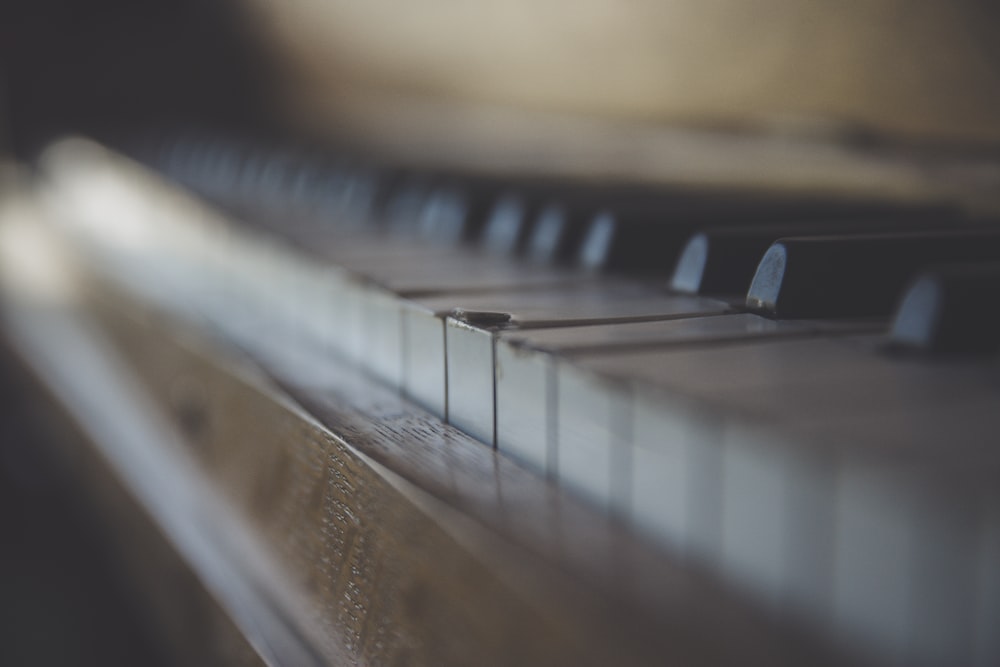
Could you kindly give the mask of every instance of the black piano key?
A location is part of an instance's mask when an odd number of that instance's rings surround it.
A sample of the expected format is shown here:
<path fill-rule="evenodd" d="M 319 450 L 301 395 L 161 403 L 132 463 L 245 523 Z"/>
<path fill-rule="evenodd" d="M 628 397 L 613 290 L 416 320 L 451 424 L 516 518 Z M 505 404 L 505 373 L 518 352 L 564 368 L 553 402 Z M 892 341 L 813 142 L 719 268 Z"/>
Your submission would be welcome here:
<path fill-rule="evenodd" d="M 1000 262 L 935 267 L 919 275 L 906 291 L 896 312 L 890 335 L 892 347 L 916 350 L 932 354 L 990 354 L 1000 350 L 1000 310 L 996 307 L 1000 302 Z"/>
<path fill-rule="evenodd" d="M 252 179 L 255 194 L 265 194 L 257 188 L 260 184 L 258 178 L 261 168 L 269 164 L 273 156 L 265 156 L 245 146 L 233 145 L 215 138 L 192 135 L 175 141 L 166 156 L 164 170 L 174 180 L 202 195 L 214 197 L 219 195 L 219 184 L 229 180 L 230 174 L 235 182 L 230 183 L 231 192 L 240 193 Z"/>
<path fill-rule="evenodd" d="M 391 233 L 404 237 L 417 237 L 420 233 L 421 212 L 431 192 L 431 178 L 423 174 L 415 175 L 410 174 L 395 177 L 387 192 L 378 217 L 381 226 Z"/>
<path fill-rule="evenodd" d="M 693 294 L 730 294 L 739 293 L 741 283 L 746 288 L 752 279 L 760 258 L 774 240 L 788 234 L 779 233 L 776 237 L 772 232 L 758 229 L 747 230 L 724 228 L 697 233 L 688 240 L 678 258 L 669 286 L 676 291 Z"/>
<path fill-rule="evenodd" d="M 504 193 L 495 199 L 482 238 L 483 248 L 494 254 L 523 256 L 540 263 L 561 262 L 571 260 L 579 247 L 588 219 L 604 199 L 622 197 L 617 188 L 581 186 L 553 180 L 526 180 L 508 183 Z"/>
<path fill-rule="evenodd" d="M 351 227 L 361 227 L 374 231 L 388 228 L 390 219 L 393 215 L 393 207 L 399 206 L 400 190 L 414 179 L 411 173 L 385 165 L 364 165 L 350 165 L 344 168 L 343 174 L 336 187 L 327 192 L 328 205 L 324 208 L 337 224 L 345 224 Z M 353 212 L 353 217 L 347 217 Z"/>
<path fill-rule="evenodd" d="M 549 264 L 578 262 L 582 245 L 595 216 L 605 210 L 618 210 L 624 206 L 628 211 L 655 209 L 653 202 L 661 202 L 665 196 L 661 191 L 617 185 L 589 186 L 569 186 L 563 184 L 550 188 L 549 195 L 542 198 L 542 204 L 537 213 L 529 222 L 531 228 L 525 255 L 530 261 Z"/>
<path fill-rule="evenodd" d="M 279 224 L 283 224 L 291 219 L 308 226 L 319 232 L 335 229 L 351 229 L 371 224 L 379 192 L 385 181 L 385 174 L 370 166 L 345 162 L 304 165 L 299 169 L 288 173 L 287 199 L 277 202 L 269 211 L 254 211 L 248 206 L 242 207 L 246 215 L 255 216 L 265 212 Z"/>
<path fill-rule="evenodd" d="M 500 255 L 520 255 L 526 248 L 530 235 L 532 221 L 537 217 L 539 205 L 537 199 L 523 193 L 509 192 L 497 198 L 487 218 L 482 237 L 483 246 L 489 252 Z"/>
<path fill-rule="evenodd" d="M 307 165 L 290 176 L 289 199 L 280 213 L 293 216 L 319 230 L 344 227 L 355 227 L 367 222 L 370 218 L 380 180 L 379 172 L 370 167 L 350 163 L 345 160 L 339 162 L 319 163 Z"/>
<path fill-rule="evenodd" d="M 888 221 L 901 213 L 899 206 L 876 202 L 834 201 L 804 198 L 754 196 L 729 192 L 711 193 L 663 192 L 646 198 L 634 198 L 621 207 L 610 206 L 600 211 L 592 220 L 581 248 L 580 265 L 591 270 L 612 271 L 625 270 L 629 271 L 671 273 L 690 235 L 708 227 L 762 225 L 772 226 L 785 225 L 795 228 L 828 224 L 832 234 L 834 221 L 882 217 Z"/>
<path fill-rule="evenodd" d="M 583 209 L 566 204 L 552 203 L 543 207 L 539 212 L 532 226 L 531 236 L 529 240 L 526 256 L 531 261 L 545 264 L 568 263 L 578 253 L 592 210 Z"/>
<path fill-rule="evenodd" d="M 1000 261 L 1000 231 L 983 230 L 975 232 L 954 232 L 814 237 L 782 239 L 771 245 L 759 264 L 747 295 L 746 303 L 749 310 L 779 318 L 888 317 L 907 281 L 920 270 L 933 264 L 969 261 Z"/>
<path fill-rule="evenodd" d="M 214 166 L 221 179 L 207 184 L 209 197 L 226 201 L 247 212 L 256 209 L 261 213 L 292 215 L 297 218 L 316 212 L 318 218 L 345 205 L 345 189 L 355 172 L 341 159 L 323 158 L 290 148 L 274 152 L 264 152 L 243 148 L 238 144 L 231 144 L 227 157 L 217 161 Z"/>
<path fill-rule="evenodd" d="M 463 185 L 443 185 L 432 189 L 424 202 L 420 212 L 420 236 L 427 240 L 452 246 L 461 242 L 473 242 L 480 238 L 498 195 L 496 187 L 486 183 L 472 183 Z"/>
<path fill-rule="evenodd" d="M 672 270 L 677 257 L 687 238 L 710 220 L 735 220 L 747 211 L 745 202 L 737 204 L 726 195 L 661 191 L 632 196 L 622 202 L 603 205 L 588 222 L 577 259 L 580 266 L 590 271 L 622 271 L 667 273 Z"/>
<path fill-rule="evenodd" d="M 384 171 L 343 154 L 319 152 L 291 147 L 278 151 L 252 146 L 239 141 L 194 137 L 174 141 L 163 156 L 161 167 L 171 177 L 247 222 L 270 228 L 279 228 L 291 222 L 307 225 L 319 230 L 357 224 L 370 219 L 377 190 L 386 181 Z"/>
<path fill-rule="evenodd" d="M 582 267 L 589 270 L 606 271 L 630 270 L 635 272 L 652 271 L 667 272 L 672 269 L 676 258 L 688 237 L 698 228 L 695 221 L 673 220 L 666 216 L 648 213 L 633 217 L 604 212 L 594 218 L 588 228 L 580 250 L 579 261 Z"/>
<path fill-rule="evenodd" d="M 930 208 L 926 210 L 902 211 L 895 215 L 885 213 L 877 219 L 856 219 L 837 221 L 807 219 L 786 224 L 744 227 L 718 227 L 698 232 L 688 239 L 677 260 L 670 287 L 678 292 L 707 295 L 745 295 L 761 258 L 773 242 L 784 237 L 816 236 L 836 234 L 905 232 L 909 231 L 952 230 L 963 224 L 958 214 L 946 210 Z"/>
<path fill-rule="evenodd" d="M 355 227 L 373 223 L 379 203 L 379 194 L 387 188 L 387 176 L 372 168 L 357 167 L 346 171 L 339 179 L 338 189 L 328 210 L 339 224 Z"/>

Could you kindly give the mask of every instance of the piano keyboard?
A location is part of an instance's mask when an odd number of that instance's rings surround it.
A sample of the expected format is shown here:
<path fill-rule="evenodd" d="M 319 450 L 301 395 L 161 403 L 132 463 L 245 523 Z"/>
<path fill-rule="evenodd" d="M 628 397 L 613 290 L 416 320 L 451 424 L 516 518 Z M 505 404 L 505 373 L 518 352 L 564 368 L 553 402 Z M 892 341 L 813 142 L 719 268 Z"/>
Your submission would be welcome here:
<path fill-rule="evenodd" d="M 1000 664 L 1000 516 L 996 353 L 1000 326 L 992 304 L 1000 288 L 1000 233 L 950 208 L 726 193 L 651 192 L 632 188 L 570 186 L 415 173 L 349 160 L 326 164 L 289 154 L 272 158 L 235 145 L 179 142 L 150 158 L 167 176 L 231 212 L 222 215 L 127 162 L 79 142 L 57 146 L 44 159 L 48 198 L 66 227 L 120 283 L 167 309 L 231 333 L 267 326 L 275 345 L 292 345 L 347 359 L 434 415 L 632 526 L 667 551 L 709 569 L 777 615 L 799 618 L 881 664 Z"/>

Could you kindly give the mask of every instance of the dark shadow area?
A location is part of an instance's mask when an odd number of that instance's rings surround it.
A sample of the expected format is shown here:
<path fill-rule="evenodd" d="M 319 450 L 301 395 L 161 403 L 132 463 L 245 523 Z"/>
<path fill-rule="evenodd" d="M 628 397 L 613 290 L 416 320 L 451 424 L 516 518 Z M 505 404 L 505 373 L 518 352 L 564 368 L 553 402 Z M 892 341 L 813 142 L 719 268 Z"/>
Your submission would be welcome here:
<path fill-rule="evenodd" d="M 119 148 L 181 128 L 231 132 L 258 132 L 270 127 L 273 105 L 268 92 L 272 74 L 236 3 L 225 0 L 0 0 L 0 166 L 5 159 L 31 160 L 49 141 L 67 134 L 82 134 Z M 78 496 L 67 463 L 53 455 L 59 435 L 50 428 L 51 416 L 28 396 L 20 369 L 0 346 L 0 666 L 64 666 L 105 665 L 156 666 L 165 663 L 143 624 L 142 603 L 119 571 L 105 531 Z"/>
<path fill-rule="evenodd" d="M 164 664 L 144 626 L 126 582 L 121 580 L 100 536 L 101 531 L 72 492 L 73 484 L 52 456 L 51 441 L 42 422 L 45 413 L 25 396 L 19 374 L 8 358 L 0 358 L 0 664 L 9 667 L 28 665 L 39 667 L 127 666 L 158 666 Z"/>
<path fill-rule="evenodd" d="M 226 0 L 0 0 L 0 140 L 21 157 L 27 157 L 54 137 L 67 133 L 85 134 L 115 145 L 132 133 L 191 126 L 236 130 L 265 126 L 269 117 L 268 67 L 239 10 Z"/>

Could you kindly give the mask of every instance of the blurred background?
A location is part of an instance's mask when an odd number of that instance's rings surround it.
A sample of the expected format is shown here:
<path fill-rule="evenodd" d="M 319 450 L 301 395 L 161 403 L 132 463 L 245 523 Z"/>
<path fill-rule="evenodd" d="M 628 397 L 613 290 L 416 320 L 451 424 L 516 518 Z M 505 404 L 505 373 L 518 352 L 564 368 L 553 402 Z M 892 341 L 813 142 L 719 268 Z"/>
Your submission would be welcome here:
<path fill-rule="evenodd" d="M 25 381 L 18 368 L 12 366 L 5 350 L 0 359 L 0 663 L 7 665 L 71 666 L 110 665 L 161 665 L 160 650 L 134 612 L 132 594 L 119 571 L 100 524 L 80 505 L 71 476 L 51 453 L 60 434 L 46 429 L 47 414 L 25 394 Z"/>
<path fill-rule="evenodd" d="M 267 123 L 266 69 L 249 45 L 228 3 L 203 0 L 4 0 L 0 5 L 0 163 L 27 162 L 53 138 L 68 134 L 88 135 L 114 145 L 129 141 L 140 128 L 143 135 L 180 126 L 223 127 L 233 131 L 262 131 Z M 65 461 L 51 454 L 62 433 L 46 427 L 52 416 L 32 399 L 26 379 L 4 349 L 0 351 L 0 664 L 7 666 L 159 665 L 164 663 L 123 576 L 102 527 L 80 503 Z"/>
<path fill-rule="evenodd" d="M 132 132 L 196 125 L 237 130 L 262 127 L 268 120 L 268 69 L 259 48 L 253 49 L 233 6 L 225 0 L 179 0 L 173 3 L 159 0 L 6 0 L 0 6 L 0 72 L 2 79 L 3 142 L 12 153 L 27 158 L 52 138 L 71 133 L 89 135 L 113 143 Z"/>

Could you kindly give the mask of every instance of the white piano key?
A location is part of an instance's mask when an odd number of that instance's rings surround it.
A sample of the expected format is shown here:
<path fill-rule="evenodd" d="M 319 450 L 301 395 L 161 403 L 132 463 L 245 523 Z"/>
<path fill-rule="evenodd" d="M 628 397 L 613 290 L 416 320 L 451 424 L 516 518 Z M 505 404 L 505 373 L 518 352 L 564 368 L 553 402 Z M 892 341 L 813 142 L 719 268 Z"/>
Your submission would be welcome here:
<path fill-rule="evenodd" d="M 559 468 L 552 470 L 549 439 L 534 442 L 531 460 L 545 460 L 546 469 L 603 507 L 631 512 L 640 526 L 661 520 L 668 544 L 678 531 L 682 548 L 719 564 L 729 575 L 767 598 L 806 612 L 820 624 L 832 618 L 840 631 L 856 637 L 856 629 L 843 626 L 843 608 L 852 597 L 832 584 L 830 559 L 823 554 L 835 543 L 833 517 L 837 500 L 828 463 L 807 458 L 768 457 L 746 449 L 746 424 L 728 432 L 723 458 L 710 446 L 697 447 L 689 465 L 663 469 L 669 474 L 685 468 L 688 480 L 700 477 L 698 497 L 686 501 L 702 513 L 684 521 L 650 511 L 641 519 L 647 503 L 678 505 L 649 473 L 658 461 L 639 448 L 643 431 L 657 433 L 661 416 L 674 428 L 694 428 L 690 419 L 670 420 L 663 411 L 670 403 L 641 408 L 643 397 L 629 405 L 627 393 L 614 383 L 601 383 L 587 377 L 575 390 L 559 372 L 559 411 L 574 411 L 567 423 L 583 428 L 569 435 L 556 428 Z M 826 422 L 827 429 L 849 439 L 852 427 L 844 421 L 850 415 L 859 432 L 894 432 L 907 442 L 914 435 L 904 426 L 914 399 L 925 398 L 939 409 L 953 393 L 949 411 L 965 405 L 970 394 L 955 390 L 970 384 L 967 377 L 956 380 L 934 368 L 939 383 L 925 388 L 918 381 L 932 377 L 925 366 L 900 366 L 893 360 L 872 356 L 868 337 L 857 337 L 854 343 L 835 341 L 793 341 L 771 345 L 738 345 L 716 358 L 723 349 L 674 351 L 669 364 L 650 363 L 663 355 L 635 354 L 629 374 L 671 378 L 687 387 L 691 374 L 706 370 L 693 394 L 709 409 L 740 407 L 767 420 L 784 412 L 794 425 Z M 923 634 L 913 629 L 932 620 L 916 622 L 898 594 L 933 596 L 935 592 L 909 574 L 872 603 L 882 607 L 882 621 L 869 639 L 884 649 L 910 655 L 916 645 L 954 656 L 962 651 L 956 631 Z M 526 415 L 525 407 L 544 405 L 546 390 L 516 391 L 517 385 L 541 382 L 550 361 L 547 354 L 526 354 L 524 337 L 564 335 L 572 329 L 502 332 L 498 352 L 498 403 L 514 407 L 513 414 Z M 890 452 L 901 444 L 884 438 L 885 442 L 836 442 L 812 453 L 827 453 L 880 447 Z M 867 561 L 841 557 L 840 568 L 884 568 L 886 552 L 879 551 Z M 619 447 L 630 429 L 615 417 L 631 410 L 635 412 L 632 455 Z M 742 359 L 755 373 L 746 379 L 718 373 L 725 365 L 730 372 Z M 943 608 L 963 595 L 953 584 L 940 593 Z M 939 443 L 949 426 L 939 433 L 934 422 L 936 413 L 921 431 Z M 924 558 L 934 562 L 933 549 L 919 547 L 912 567 L 917 569 Z M 632 459 L 631 476 L 615 476 L 616 465 Z M 859 414 L 865 419 L 895 420 L 880 429 L 859 422 Z M 498 417 L 504 424 L 518 422 L 498 404 Z M 616 365 L 615 357 L 585 357 L 585 361 Z M 889 505 L 884 510 L 909 513 L 913 507 Z M 629 502 L 620 501 L 621 489 L 632 488 Z M 561 447 L 576 446 L 575 456 L 565 457 Z M 722 365 L 703 364 L 708 353 Z M 802 405 L 820 406 L 818 410 L 797 412 Z M 952 415 L 948 424 L 963 423 L 959 415 Z M 611 388 L 602 394 L 594 389 L 604 384 Z M 670 416 L 690 415 L 689 407 Z M 892 609 L 910 614 L 903 621 Z M 720 322 L 725 318 L 700 318 L 705 322 Z M 670 326 L 690 325 L 690 321 L 678 320 Z M 933 538 L 921 536 L 922 544 L 933 544 Z M 837 530 L 859 531 L 855 524 Z M 748 529 L 760 539 L 746 539 Z M 711 435 L 699 441 L 714 444 Z M 737 384 L 734 391 L 719 390 Z M 533 433 L 553 433 L 539 428 Z"/>
<path fill-rule="evenodd" d="M 610 355 L 580 356 L 580 363 L 596 371 L 662 388 L 672 394 L 697 400 L 714 409 L 746 415 L 784 426 L 823 419 L 870 417 L 886 411 L 886 401 L 902 409 L 916 401 L 954 405 L 992 391 L 992 372 L 989 368 L 933 367 L 920 363 L 901 361 L 877 353 L 874 348 L 881 339 L 867 335 L 807 338 L 759 337 L 757 341 L 706 346 L 677 346 L 661 354 L 647 350 Z"/>
<path fill-rule="evenodd" d="M 586 303 L 600 302 L 606 303 L 627 297 L 631 299 L 658 297 L 659 291 L 633 283 L 583 280 L 571 285 L 547 287 L 543 289 L 531 286 L 497 291 L 447 293 L 399 300 L 404 335 L 402 340 L 404 365 L 402 383 L 404 394 L 442 418 L 447 417 L 445 334 L 445 318 L 455 309 L 482 311 L 498 311 L 509 310 L 545 314 L 567 302 Z"/>
<path fill-rule="evenodd" d="M 637 283 L 612 280 L 598 282 L 585 278 L 573 284 L 541 287 L 533 284 L 514 286 L 501 290 L 451 292 L 399 300 L 403 325 L 404 368 L 402 381 L 404 393 L 439 416 L 446 416 L 447 398 L 445 394 L 445 318 L 454 309 L 485 311 L 505 310 L 523 313 L 522 317 L 559 316 L 557 311 L 568 303 L 576 304 L 577 317 L 588 317 L 594 309 L 603 308 L 629 309 L 623 312 L 645 312 L 645 308 L 637 311 L 637 301 L 663 298 L 660 291 Z"/>
<path fill-rule="evenodd" d="M 326 233 L 318 235 L 306 224 L 285 229 L 311 250 L 328 261 L 402 294 L 465 291 L 552 285 L 571 285 L 587 278 L 577 272 L 544 266 L 520 264 L 498 256 L 470 248 L 438 245 L 376 234 Z"/>
<path fill-rule="evenodd" d="M 662 430 L 661 419 L 669 420 L 674 431 L 690 425 L 689 415 L 704 414 L 703 423 L 725 425 L 725 439 L 717 483 L 721 505 L 719 539 L 713 543 L 711 518 L 695 521 L 671 523 L 688 541 L 664 540 L 716 567 L 733 582 L 792 614 L 880 652 L 912 663 L 922 656 L 934 656 L 929 665 L 965 660 L 971 645 L 969 609 L 975 606 L 971 576 L 978 562 L 977 529 L 958 519 L 976 515 L 966 509 L 940 514 L 957 497 L 966 502 L 992 491 L 991 472 L 999 465 L 993 437 L 1000 427 L 1000 415 L 995 408 L 995 372 L 980 365 L 927 366 L 877 355 L 867 335 L 841 340 L 792 340 L 713 346 L 711 350 L 679 347 L 614 355 L 583 354 L 560 363 L 557 385 L 564 392 L 576 376 L 601 375 L 604 380 L 587 379 L 586 385 L 633 396 L 633 493 L 637 495 L 646 463 L 657 464 L 639 452 L 643 432 Z M 989 580 L 1000 564 L 980 565 L 979 581 Z M 980 599 L 981 617 L 995 614 L 995 602 Z M 683 454 L 712 452 L 712 446 L 684 449 Z M 685 475 L 692 479 L 695 468 L 689 461 Z M 614 419 L 601 415 L 595 419 L 608 424 Z M 698 482 L 698 489 L 712 488 L 712 483 Z M 711 495 L 699 502 L 711 507 Z M 569 438 L 558 447 L 573 446 Z M 943 452 L 941 442 L 953 443 Z"/>
<path fill-rule="evenodd" d="M 404 295 L 466 291 L 509 290 L 546 287 L 571 284 L 581 277 L 577 273 L 541 267 L 519 266 L 506 263 L 463 262 L 441 262 L 425 265 L 411 269 L 397 266 L 366 270 L 364 275 L 385 287 Z"/>
<path fill-rule="evenodd" d="M 662 346 L 771 335 L 800 335 L 808 330 L 797 324 L 774 322 L 754 315 L 734 314 L 722 315 L 725 305 L 710 299 L 687 301 L 668 297 L 661 304 L 676 308 L 671 319 L 642 322 L 613 322 L 581 326 L 501 331 L 496 338 L 496 399 L 498 448 L 542 471 L 554 471 L 552 464 L 559 456 L 552 434 L 556 431 L 548 415 L 553 411 L 548 405 L 555 394 L 554 356 L 601 354 L 639 344 Z"/>
<path fill-rule="evenodd" d="M 671 404 L 663 401 L 661 397 L 638 394 L 633 399 L 632 509 L 634 520 L 651 535 L 680 553 L 691 556 L 712 551 L 710 546 L 718 542 L 721 493 L 719 481 L 723 429 L 721 423 L 693 405 Z M 619 396 L 612 400 L 626 401 L 628 396 Z"/>
<path fill-rule="evenodd" d="M 883 402 L 871 414 L 852 417 L 839 415 L 825 423 L 817 422 L 791 439 L 791 453 L 815 448 L 824 437 L 832 441 L 827 450 L 834 458 L 816 467 L 802 488 L 823 489 L 824 484 L 815 485 L 813 479 L 834 478 L 829 544 L 840 548 L 833 551 L 836 569 L 840 569 L 829 597 L 820 589 L 793 587 L 791 602 L 818 621 L 853 639 L 858 637 L 858 628 L 847 622 L 855 613 L 843 608 L 844 585 L 855 586 L 863 593 L 856 570 L 844 574 L 843 553 L 856 554 L 859 548 L 847 540 L 860 539 L 871 578 L 878 578 L 881 570 L 894 572 L 904 565 L 894 551 L 871 546 L 864 531 L 852 533 L 839 519 L 845 502 L 866 521 L 865 511 L 870 509 L 874 517 L 889 516 L 895 530 L 906 529 L 905 567 L 910 573 L 901 585 L 905 593 L 904 617 L 892 616 L 883 607 L 879 625 L 867 624 L 861 636 L 881 650 L 901 655 L 907 664 L 965 664 L 971 653 L 975 586 L 973 580 L 979 557 L 981 497 L 991 492 L 996 464 L 992 435 L 1000 425 L 993 398 L 985 396 L 948 403 L 931 394 L 921 406 L 910 396 L 899 402 L 886 390 Z M 876 491 L 848 498 L 840 469 L 847 470 L 846 476 L 862 477 Z M 814 554 L 797 554 L 791 565 L 820 571 L 824 562 Z M 940 446 L 969 424 L 982 424 L 986 429 L 977 435 L 968 430 L 943 453 Z M 794 547 L 811 544 L 822 554 L 823 540 L 807 540 L 795 532 Z M 814 512 L 813 526 L 825 523 L 823 516 Z M 878 597 L 886 591 L 873 590 L 864 594 Z M 802 498 L 792 506 L 803 506 Z"/>
<path fill-rule="evenodd" d="M 494 353 L 493 339 L 494 331 L 481 323 L 468 323 L 448 317 L 446 325 L 447 367 L 447 407 L 449 423 L 491 446 L 495 443 Z"/>
<path fill-rule="evenodd" d="M 429 246 L 407 246 L 397 241 L 363 237 L 361 241 L 346 239 L 315 249 L 326 259 L 400 294 L 428 294 L 436 292 L 476 291 L 573 284 L 582 278 L 581 273 L 551 267 L 516 263 L 506 259 L 461 248 Z"/>
<path fill-rule="evenodd" d="M 303 271 L 300 253 L 296 249 L 283 247 L 279 255 L 280 259 L 280 274 L 277 286 L 280 293 L 277 299 L 282 328 L 292 344 L 301 344 L 303 333 L 303 319 L 307 317 L 306 306 L 303 298 L 308 278 Z"/>
<path fill-rule="evenodd" d="M 981 539 L 977 498 L 957 498 L 954 491 L 923 469 L 893 462 L 891 466 L 872 465 L 871 461 L 852 461 L 843 467 L 838 482 L 834 546 L 833 626 L 836 633 L 905 664 L 968 664 L 974 651 L 977 569 Z"/>
<path fill-rule="evenodd" d="M 357 363 L 363 362 L 365 348 L 365 334 L 362 313 L 362 303 L 368 288 L 364 283 L 352 276 L 341 278 L 338 282 L 336 290 L 332 293 L 333 301 L 333 309 L 338 323 L 333 342 L 333 346 L 342 358 Z"/>
<path fill-rule="evenodd" d="M 561 485 L 574 490 L 598 508 L 624 515 L 629 514 L 631 502 L 631 454 L 628 410 L 631 402 L 622 398 L 622 388 L 609 390 L 604 379 L 589 373 L 575 375 L 568 368 L 565 373 L 560 372 L 556 393 L 556 475 Z"/>
<path fill-rule="evenodd" d="M 404 395 L 442 419 L 448 420 L 447 408 L 445 334 L 444 315 L 433 308 L 416 301 L 406 301 L 402 304 L 401 321 L 403 340 L 403 371 L 402 386 Z"/>
<path fill-rule="evenodd" d="M 830 623 L 833 580 L 833 558 L 836 462 L 829 456 L 813 456 L 807 451 L 800 456 L 786 463 L 786 512 L 784 556 L 785 572 L 781 582 L 779 603 L 791 616 L 803 619 L 818 627 L 828 627 Z M 785 452 L 792 451 L 799 452 L 805 448 L 795 446 L 795 439 L 789 438 L 785 445 Z"/>
<path fill-rule="evenodd" d="M 312 286 L 314 308 L 313 313 L 312 332 L 320 344 L 322 349 L 333 355 L 342 356 L 338 342 L 341 328 L 347 324 L 348 316 L 337 306 L 340 300 L 344 276 L 338 271 L 324 265 L 318 265 L 316 269 Z"/>
<path fill-rule="evenodd" d="M 978 502 L 960 502 L 937 491 L 932 486 L 915 498 L 912 508 L 914 531 L 911 547 L 912 579 L 910 583 L 907 660 L 911 664 L 968 664 L 973 652 L 975 613 L 975 593 L 982 510 Z"/>
<path fill-rule="evenodd" d="M 551 352 L 563 354 L 597 347 L 656 341 L 662 345 L 737 336 L 801 333 L 802 329 L 774 323 L 762 324 L 755 315 L 729 315 L 649 322 L 504 332 L 499 335 L 497 358 L 497 448 L 571 484 L 598 502 L 623 512 L 631 505 L 643 522 L 655 527 L 653 533 L 701 552 L 711 552 L 718 537 L 718 500 L 710 495 L 719 483 L 712 479 L 718 468 L 718 455 L 701 448 L 690 455 L 698 474 L 705 478 L 682 511 L 679 502 L 671 502 L 671 510 L 661 514 L 655 507 L 668 492 L 655 483 L 650 464 L 684 458 L 680 450 L 686 440 L 711 441 L 718 437 L 697 420 L 676 422 L 660 420 L 654 410 L 641 409 L 643 418 L 635 420 L 636 437 L 643 441 L 643 450 L 635 453 L 628 474 L 618 474 L 622 480 L 632 478 L 630 490 L 616 491 L 613 469 L 610 462 L 628 458 L 613 446 L 625 437 L 622 433 L 612 435 L 611 421 L 628 418 L 610 416 L 629 409 L 628 394 L 613 386 L 607 391 L 607 407 L 593 395 L 603 389 L 587 386 L 591 379 L 585 375 L 563 379 L 563 370 L 572 374 L 572 364 L 559 365 L 558 379 L 553 376 Z M 665 443 L 646 447 L 646 443 L 661 443 L 658 429 L 676 429 L 683 438 L 674 446 L 668 434 Z M 551 423 L 554 418 L 551 407 L 553 394 L 558 402 L 558 427 Z M 689 512 L 698 529 L 692 534 L 680 528 L 687 525 Z M 535 344 L 545 346 L 545 350 L 532 349 Z"/>
<path fill-rule="evenodd" d="M 525 326 L 526 337 L 543 331 L 532 327 L 550 327 L 555 337 L 571 340 L 587 331 L 587 326 L 557 326 L 593 322 L 627 321 L 641 318 L 672 317 L 676 318 L 718 313 L 728 308 L 725 304 L 711 299 L 679 297 L 647 291 L 622 294 L 606 290 L 566 289 L 540 292 L 535 299 L 525 300 L 523 308 L 509 311 L 496 310 L 470 311 L 467 317 L 481 322 L 480 326 L 450 326 L 455 317 L 449 317 L 447 330 L 448 408 L 449 419 L 457 425 L 481 422 L 483 418 L 470 415 L 493 414 L 496 396 L 492 388 L 495 366 L 494 341 L 497 334 L 519 337 L 521 332 L 503 328 L 512 325 Z M 489 387 L 489 392 L 476 396 L 466 396 L 464 386 Z M 481 424 L 474 436 L 484 432 L 490 436 L 487 442 L 496 443 L 493 430 Z M 481 377 L 466 380 L 465 376 L 474 374 Z M 506 304 L 499 302 L 493 305 L 518 305 L 513 301 Z"/>
<path fill-rule="evenodd" d="M 510 332 L 506 337 L 520 345 L 559 354 L 611 353 L 614 349 L 623 350 L 635 347 L 747 340 L 754 337 L 797 336 L 810 334 L 812 330 L 807 324 L 771 320 L 752 314 L 728 313 L 724 303 L 710 299 L 689 300 L 685 297 L 670 296 L 646 307 L 646 312 L 655 313 L 653 306 L 659 306 L 659 316 L 643 321 L 613 320 L 616 311 L 625 312 L 624 304 L 616 308 L 609 308 L 605 322 L 596 322 L 584 326 L 544 328 Z"/>
<path fill-rule="evenodd" d="M 399 296 L 392 292 L 370 285 L 360 300 L 360 316 L 364 333 L 362 340 L 364 347 L 361 354 L 364 366 L 377 378 L 394 388 L 402 389 L 403 379 L 403 334 L 402 313 Z"/>
<path fill-rule="evenodd" d="M 835 520 L 834 555 L 833 621 L 838 630 L 855 642 L 872 647 L 895 662 L 902 661 L 907 643 L 910 584 L 913 576 L 912 549 L 913 517 L 904 510 L 907 504 L 897 496 L 909 492 L 893 481 L 863 466 L 846 466 L 840 472 L 837 482 L 837 500 Z"/>
<path fill-rule="evenodd" d="M 549 417 L 557 410 L 553 360 L 548 358 L 538 362 L 523 357 L 530 352 L 516 346 L 506 345 L 496 345 L 496 384 L 497 449 L 501 452 L 541 473 L 554 476 L 556 471 L 554 420 Z"/>
<path fill-rule="evenodd" d="M 491 311 L 525 303 L 544 302 L 552 298 L 549 289 L 537 291 L 532 289 L 520 290 L 510 290 L 464 293 L 450 293 L 400 300 L 401 316 L 404 334 L 402 343 L 404 360 L 403 389 L 405 394 L 440 417 L 447 419 L 448 407 L 446 386 L 447 378 L 446 368 L 447 364 L 445 320 L 455 308 Z"/>
<path fill-rule="evenodd" d="M 293 229 L 297 238 L 306 243 L 329 262 L 348 270 L 362 273 L 369 269 L 392 265 L 403 267 L 418 267 L 435 261 L 456 262 L 472 262 L 468 257 L 461 259 L 462 254 L 454 248 L 421 243 L 413 240 L 407 240 L 375 233 L 366 234 L 357 230 L 332 230 L 318 236 L 313 228 L 302 226 Z"/>
<path fill-rule="evenodd" d="M 312 304 L 310 299 L 313 276 L 307 263 L 303 262 L 302 254 L 296 253 L 290 260 L 286 266 L 286 292 L 284 301 L 286 306 L 289 330 L 293 340 L 304 342 L 309 336 L 309 320 L 312 316 Z"/>
<path fill-rule="evenodd" d="M 787 459 L 767 434 L 751 434 L 744 422 L 727 430 L 719 480 L 721 500 L 721 540 L 718 557 L 722 571 L 735 580 L 749 583 L 754 593 L 768 606 L 774 607 L 783 596 L 787 571 L 786 552 L 791 497 L 788 482 Z"/>
<path fill-rule="evenodd" d="M 302 334 L 308 341 L 322 349 L 328 350 L 330 342 L 328 333 L 331 329 L 330 314 L 331 291 L 336 282 L 335 271 L 325 265 L 310 258 L 301 259 L 303 269 L 301 287 L 303 293 L 301 298 L 302 308 L 300 312 Z"/>

